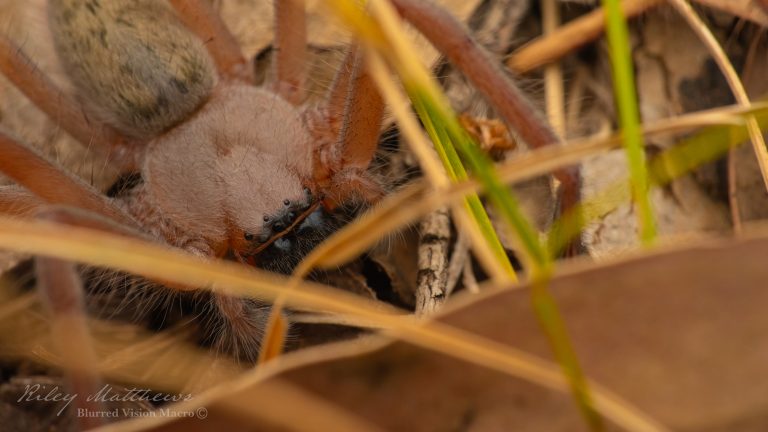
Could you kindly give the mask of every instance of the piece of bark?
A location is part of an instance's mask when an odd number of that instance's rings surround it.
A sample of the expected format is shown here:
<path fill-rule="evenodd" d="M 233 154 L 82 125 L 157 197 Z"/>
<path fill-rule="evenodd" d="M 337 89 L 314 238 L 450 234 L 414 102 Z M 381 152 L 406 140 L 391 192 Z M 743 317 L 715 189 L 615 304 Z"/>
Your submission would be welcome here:
<path fill-rule="evenodd" d="M 438 310 L 445 300 L 448 277 L 448 264 L 449 246 L 451 238 L 451 223 L 448 208 L 442 208 L 429 214 L 420 225 L 420 234 L 418 266 L 419 268 L 417 281 L 416 300 L 416 315 L 423 315 L 431 314 Z"/>

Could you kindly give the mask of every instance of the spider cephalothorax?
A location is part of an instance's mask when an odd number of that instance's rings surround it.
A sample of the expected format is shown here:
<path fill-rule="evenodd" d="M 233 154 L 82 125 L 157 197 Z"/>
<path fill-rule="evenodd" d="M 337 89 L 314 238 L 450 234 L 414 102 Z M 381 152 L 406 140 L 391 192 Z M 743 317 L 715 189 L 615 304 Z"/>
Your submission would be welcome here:
<path fill-rule="evenodd" d="M 384 105 L 363 64 L 364 52 L 351 46 L 324 103 L 308 105 L 304 100 L 304 6 L 299 0 L 277 0 L 275 82 L 260 88 L 253 86 L 253 74 L 234 39 L 204 0 L 49 0 L 48 7 L 49 24 L 64 67 L 76 90 L 75 97 L 64 95 L 44 77 L 9 39 L 0 37 L 0 69 L 24 93 L 77 140 L 104 152 L 124 173 L 134 173 L 133 186 L 108 198 L 7 135 L 0 134 L 0 170 L 23 187 L 0 188 L 0 211 L 26 217 L 37 215 L 51 204 L 79 208 L 75 213 L 56 209 L 60 221 L 165 243 L 204 258 L 225 258 L 286 272 L 337 224 L 324 217 L 351 202 L 374 202 L 385 190 L 367 171 L 378 141 Z M 513 86 L 453 18 L 424 1 L 392 0 L 399 11 L 451 57 L 496 104 L 509 122 L 520 125 L 526 105 Z M 208 328 L 205 339 L 249 361 L 255 359 L 266 313 L 258 302 L 207 293 L 201 325 Z M 535 146 L 555 140 L 547 126 L 526 124 L 520 133 Z M 152 299 L 159 284 L 120 279 L 113 292 L 153 291 L 146 296 Z"/>
<path fill-rule="evenodd" d="M 87 107 L 93 115 L 141 145 L 136 162 L 144 182 L 122 205 L 145 229 L 173 245 L 203 256 L 250 258 L 314 210 L 317 194 L 326 195 L 315 182 L 314 165 L 316 124 L 305 120 L 304 109 L 289 102 L 277 93 L 251 85 L 245 77 L 222 73 L 220 77 L 202 42 L 186 30 L 167 5 L 156 1 L 125 2 L 108 1 L 57 0 L 49 3 L 50 25 L 62 62 Z M 322 176 L 333 178 L 333 173 L 324 172 Z"/>

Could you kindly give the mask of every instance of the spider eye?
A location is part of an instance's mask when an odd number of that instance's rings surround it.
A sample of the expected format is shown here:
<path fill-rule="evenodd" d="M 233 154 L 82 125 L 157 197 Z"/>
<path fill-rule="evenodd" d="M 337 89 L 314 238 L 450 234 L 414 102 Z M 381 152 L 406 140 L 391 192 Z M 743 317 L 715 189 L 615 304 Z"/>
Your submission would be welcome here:
<path fill-rule="evenodd" d="M 247 232 L 245 232 L 244 235 L 244 239 L 247 241 L 252 241 L 255 239 L 255 235 L 251 233 Z"/>
<path fill-rule="evenodd" d="M 285 206 L 289 206 L 290 205 L 290 201 L 289 199 L 285 199 L 283 202 L 283 203 Z"/>

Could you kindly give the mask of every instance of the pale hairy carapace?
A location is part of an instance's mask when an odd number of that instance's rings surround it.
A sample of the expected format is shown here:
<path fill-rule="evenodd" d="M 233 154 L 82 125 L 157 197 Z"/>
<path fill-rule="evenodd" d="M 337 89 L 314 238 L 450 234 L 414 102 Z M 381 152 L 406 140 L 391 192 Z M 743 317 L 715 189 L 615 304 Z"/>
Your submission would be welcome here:
<path fill-rule="evenodd" d="M 172 231 L 157 232 L 177 245 L 202 255 L 223 257 L 230 251 L 245 257 L 251 255 L 270 239 L 304 216 L 321 193 L 315 181 L 313 159 L 318 146 L 305 121 L 304 109 L 293 105 L 278 94 L 237 79 L 219 77 L 202 41 L 183 28 L 168 5 L 152 0 L 129 2 L 86 0 L 56 0 L 48 3 L 51 27 L 62 62 L 83 100 L 95 115 L 127 136 L 147 140 L 139 166 L 143 180 L 139 205 L 128 204 L 128 211 L 147 226 L 160 227 L 173 224 Z"/>

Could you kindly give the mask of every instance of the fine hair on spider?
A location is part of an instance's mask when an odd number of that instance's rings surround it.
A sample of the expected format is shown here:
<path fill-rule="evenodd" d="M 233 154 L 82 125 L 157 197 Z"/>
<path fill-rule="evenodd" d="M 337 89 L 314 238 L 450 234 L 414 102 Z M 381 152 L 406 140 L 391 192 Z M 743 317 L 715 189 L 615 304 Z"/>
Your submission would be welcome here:
<path fill-rule="evenodd" d="M 172 246 L 199 257 L 227 259 L 286 273 L 311 249 L 344 221 L 333 216 L 343 207 L 375 203 L 386 190 L 368 170 L 380 137 L 384 103 L 364 66 L 364 51 L 351 44 L 323 103 L 305 103 L 306 55 L 305 9 L 302 0 L 276 0 L 274 81 L 261 87 L 254 86 L 254 72 L 231 33 L 205 0 L 48 0 L 48 20 L 62 65 L 76 92 L 72 95 L 62 93 L 8 37 L 0 36 L 0 69 L 14 85 L 77 141 L 109 156 L 109 161 L 132 180 L 106 196 L 7 134 L 0 132 L 0 171 L 19 185 L 0 188 L 0 212 L 28 218 L 42 215 L 59 223 L 91 228 Z M 505 74 L 450 14 L 424 0 L 391 0 L 396 9 L 454 63 L 493 104 L 524 141 L 535 148 L 559 141 Z M 269 308 L 255 301 L 202 291 L 192 296 L 189 314 L 201 329 L 203 342 L 246 362 L 256 360 Z M 120 309 L 136 301 L 143 313 L 149 304 L 168 310 L 181 296 L 160 281 L 145 280 L 126 275 L 104 276 L 103 270 L 86 270 L 92 281 L 105 281 L 90 294 Z M 562 205 L 570 208 L 578 199 L 578 174 L 571 169 L 555 173 L 563 186 Z"/>

